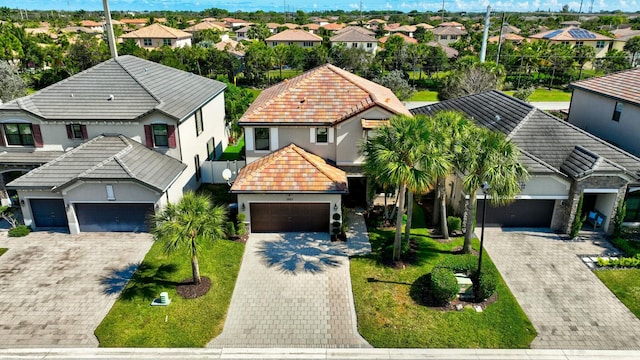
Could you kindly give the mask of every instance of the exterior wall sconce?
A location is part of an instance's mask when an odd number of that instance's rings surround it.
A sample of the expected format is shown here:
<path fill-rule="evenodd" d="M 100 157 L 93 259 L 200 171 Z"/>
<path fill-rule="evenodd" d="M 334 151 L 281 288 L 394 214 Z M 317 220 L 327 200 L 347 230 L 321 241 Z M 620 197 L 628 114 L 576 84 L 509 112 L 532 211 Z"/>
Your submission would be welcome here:
<path fill-rule="evenodd" d="M 335 203 L 333 209 L 335 211 L 339 210 L 338 209 L 338 205 L 339 204 Z"/>
<path fill-rule="evenodd" d="M 241 210 L 244 212 L 246 208 L 245 209 L 245 205 L 243 202 L 241 205 Z"/>
<path fill-rule="evenodd" d="M 25 200 L 24 199 L 20 199 L 20 202 L 21 206 L 25 206 Z"/>

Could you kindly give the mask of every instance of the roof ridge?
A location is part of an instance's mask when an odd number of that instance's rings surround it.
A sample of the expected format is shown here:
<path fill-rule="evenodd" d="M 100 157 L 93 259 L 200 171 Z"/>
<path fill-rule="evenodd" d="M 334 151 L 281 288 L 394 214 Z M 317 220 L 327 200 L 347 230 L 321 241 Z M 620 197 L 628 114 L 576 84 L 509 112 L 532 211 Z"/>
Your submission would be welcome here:
<path fill-rule="evenodd" d="M 518 130 L 520 130 L 528 121 L 538 109 L 536 107 L 532 107 L 532 108 L 522 120 L 518 122 L 518 123 L 510 132 L 507 136 L 507 139 L 511 140 L 513 136 L 515 136 Z"/>
<path fill-rule="evenodd" d="M 126 137 L 122 135 L 118 135 L 118 136 L 127 146 L 122 150 L 113 156 L 114 160 L 120 165 L 127 174 L 133 178 L 137 178 L 137 177 L 125 163 L 120 157 L 126 154 L 132 150 L 134 146 L 130 143 Z"/>
<path fill-rule="evenodd" d="M 157 95 L 152 92 L 148 87 L 141 83 L 141 81 L 130 71 L 124 65 L 121 61 L 123 59 L 115 58 L 114 61 L 143 89 L 155 100 L 158 102 L 158 106 L 164 103 L 160 100 Z M 139 58 L 128 55 L 124 55 L 120 58 L 126 58 L 124 59 L 133 58 L 145 61 L 147 60 L 139 59 Z M 146 71 L 146 66 L 145 69 Z"/>
<path fill-rule="evenodd" d="M 331 174 L 328 174 L 326 170 L 319 164 L 317 159 L 312 158 L 312 156 L 320 157 L 316 155 L 312 155 L 305 150 L 299 147 L 292 143 L 292 149 L 301 156 L 308 162 L 324 175 L 333 182 L 337 182 L 338 180 L 334 178 Z M 326 165 L 326 160 L 325 163 Z"/>

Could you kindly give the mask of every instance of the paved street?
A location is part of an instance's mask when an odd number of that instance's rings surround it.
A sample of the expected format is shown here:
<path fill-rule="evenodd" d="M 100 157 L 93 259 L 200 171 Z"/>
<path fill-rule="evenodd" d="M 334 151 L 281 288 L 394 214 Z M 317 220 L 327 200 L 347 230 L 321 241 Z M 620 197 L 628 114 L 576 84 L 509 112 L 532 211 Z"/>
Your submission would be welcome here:
<path fill-rule="evenodd" d="M 602 255 L 609 251 L 607 241 L 563 241 L 554 233 L 542 230 L 528 231 L 512 229 L 487 228 L 485 234 L 485 247 L 513 293 L 538 332 L 537 338 L 532 342 L 531 347 L 541 349 L 640 349 L 640 322 L 606 287 L 587 267 L 577 255 Z"/>
<path fill-rule="evenodd" d="M 0 347 L 64 347 L 73 346 L 94 347 L 98 345 L 94 331 L 113 304 L 119 292 L 151 246 L 151 236 L 147 234 L 113 233 L 88 233 L 77 235 L 43 232 L 36 232 L 21 238 L 8 238 L 5 231 L 0 236 L 0 247 L 9 248 L 8 252 L 0 257 Z"/>
<path fill-rule="evenodd" d="M 347 255 L 370 251 L 362 217 L 353 213 L 348 217 L 353 223 L 350 232 L 351 237 L 348 243 L 331 243 L 328 233 L 251 234 L 246 246 L 242 264 L 222 334 L 210 343 L 208 347 L 370 347 L 358 334 L 349 271 L 349 261 Z"/>

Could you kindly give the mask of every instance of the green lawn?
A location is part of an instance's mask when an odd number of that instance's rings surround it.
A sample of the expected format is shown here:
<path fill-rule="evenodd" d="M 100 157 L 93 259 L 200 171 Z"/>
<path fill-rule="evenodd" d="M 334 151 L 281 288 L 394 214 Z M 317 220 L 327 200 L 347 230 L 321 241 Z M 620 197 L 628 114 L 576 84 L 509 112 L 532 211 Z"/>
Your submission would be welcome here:
<path fill-rule="evenodd" d="M 408 101 L 438 101 L 437 97 L 438 93 L 437 91 L 427 90 L 423 90 L 419 91 L 416 91 Z"/>
<path fill-rule="evenodd" d="M 241 151 L 245 144 L 243 136 L 234 144 L 229 144 L 219 159 L 221 161 L 232 160 L 230 161 L 237 160 L 241 160 Z"/>
<path fill-rule="evenodd" d="M 161 243 L 155 243 L 134 275 L 108 314 L 95 331 L 101 347 L 203 347 L 213 338 L 221 333 L 240 265 L 244 247 L 241 243 L 223 240 L 205 244 L 200 250 L 199 261 L 201 274 L 210 278 L 212 283 L 210 291 L 204 296 L 196 299 L 183 299 L 174 292 L 176 283 L 191 277 L 191 264 L 189 255 L 180 251 L 169 255 L 164 254 Z M 150 306 L 150 302 L 163 291 L 167 291 L 172 301 L 168 307 Z"/>
<path fill-rule="evenodd" d="M 4 254 L 4 253 L 8 251 L 8 248 L 0 248 L 0 256 Z"/>
<path fill-rule="evenodd" d="M 527 348 L 536 335 L 535 330 L 502 279 L 497 287 L 498 301 L 490 305 L 482 314 L 470 309 L 458 312 L 444 312 L 420 305 L 412 297 L 416 289 L 412 284 L 421 276 L 430 272 L 435 263 L 446 257 L 455 256 L 450 251 L 463 243 L 463 239 L 459 238 L 447 243 L 436 242 L 427 236 L 427 230 L 419 219 L 422 212 L 416 205 L 415 226 L 420 228 L 413 229 L 411 233 L 418 238 L 419 246 L 417 261 L 412 265 L 400 270 L 390 268 L 381 264 L 379 255 L 375 252 L 367 256 L 351 259 L 351 276 L 359 330 L 363 337 L 374 347 L 409 348 Z M 370 229 L 370 237 L 374 250 L 379 244 L 383 236 L 392 236 L 393 232 Z M 485 253 L 483 267 L 494 267 L 490 257 Z"/>
<path fill-rule="evenodd" d="M 283 79 L 287 79 L 292 78 L 303 73 L 303 71 L 299 70 L 287 69 L 283 69 L 282 72 L 282 77 Z M 269 76 L 272 78 L 279 78 L 280 76 L 280 71 L 279 69 L 269 70 Z"/>
<path fill-rule="evenodd" d="M 555 89 L 549 90 L 545 88 L 537 88 L 534 92 L 529 99 L 530 102 L 570 102 L 572 92 Z M 510 95 L 513 95 L 514 91 L 506 91 L 504 92 Z"/>
<path fill-rule="evenodd" d="M 599 270 L 595 271 L 596 276 L 605 284 L 636 317 L 640 318 L 640 269 L 627 269 L 623 270 Z"/>

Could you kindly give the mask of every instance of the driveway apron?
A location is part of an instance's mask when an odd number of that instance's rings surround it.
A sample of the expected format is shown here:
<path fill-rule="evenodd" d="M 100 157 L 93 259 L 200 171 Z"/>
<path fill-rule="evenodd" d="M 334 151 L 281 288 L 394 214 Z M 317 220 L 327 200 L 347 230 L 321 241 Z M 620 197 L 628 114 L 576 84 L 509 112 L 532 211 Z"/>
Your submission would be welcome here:
<path fill-rule="evenodd" d="M 35 232 L 20 238 L 8 238 L 5 232 L 0 234 L 0 247 L 10 248 L 0 259 L 0 347 L 89 347 L 99 345 L 93 332 L 112 306 L 117 296 L 151 246 L 152 240 L 150 234 L 108 233 L 87 233 L 78 235 L 44 232 Z"/>
<path fill-rule="evenodd" d="M 538 332 L 538 336 L 531 344 L 531 348 L 548 349 L 640 349 L 640 321 L 622 304 L 581 260 L 581 255 L 599 256 L 605 254 L 611 250 L 607 241 L 602 239 L 595 240 L 571 241 L 565 240 L 548 230 L 535 230 L 486 228 L 485 247 L 513 293 Z"/>
<path fill-rule="evenodd" d="M 331 242 L 327 233 L 251 234 L 247 243 L 242 264 L 222 334 L 209 343 L 209 347 L 371 347 L 358 333 L 349 270 L 349 255 L 371 251 L 361 216 L 354 214 L 348 217 L 354 225 L 350 229 L 350 238 L 347 243 Z"/>

